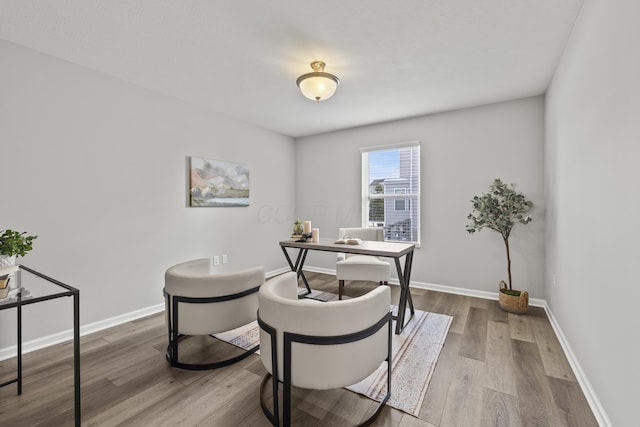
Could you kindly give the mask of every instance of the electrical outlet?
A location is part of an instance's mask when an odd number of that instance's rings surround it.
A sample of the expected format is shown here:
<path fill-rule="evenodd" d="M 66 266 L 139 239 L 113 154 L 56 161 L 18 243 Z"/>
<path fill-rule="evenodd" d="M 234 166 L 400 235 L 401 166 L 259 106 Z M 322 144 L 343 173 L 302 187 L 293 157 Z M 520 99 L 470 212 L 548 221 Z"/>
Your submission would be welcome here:
<path fill-rule="evenodd" d="M 213 264 L 215 265 L 219 265 L 220 263 L 220 256 L 217 255 L 213 257 Z"/>
<path fill-rule="evenodd" d="M 556 287 L 557 285 L 557 278 L 555 273 L 553 273 L 552 276 L 551 280 L 552 284 L 551 282 L 552 287 Z"/>
<path fill-rule="evenodd" d="M 222 257 L 222 263 L 224 264 L 228 263 L 228 258 L 227 254 L 223 254 Z"/>

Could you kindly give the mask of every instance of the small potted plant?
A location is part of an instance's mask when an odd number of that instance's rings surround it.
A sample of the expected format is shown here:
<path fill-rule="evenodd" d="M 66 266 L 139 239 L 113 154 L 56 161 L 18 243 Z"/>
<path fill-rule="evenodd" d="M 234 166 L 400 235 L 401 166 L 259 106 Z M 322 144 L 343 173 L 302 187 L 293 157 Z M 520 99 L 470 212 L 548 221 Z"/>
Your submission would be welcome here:
<path fill-rule="evenodd" d="M 517 224 L 527 224 L 533 219 L 526 213 L 532 208 L 532 203 L 523 194 L 516 191 L 514 184 L 505 184 L 498 178 L 490 185 L 490 191 L 479 196 L 475 196 L 471 201 L 474 210 L 468 215 L 469 224 L 465 228 L 471 234 L 486 228 L 499 232 L 506 247 L 508 282 L 508 286 L 504 281 L 500 281 L 499 298 L 500 306 L 506 311 L 517 313 L 525 313 L 528 308 L 528 291 L 512 290 L 511 261 L 509 243 L 509 238 L 513 227 Z"/>
<path fill-rule="evenodd" d="M 20 232 L 9 229 L 5 229 L 0 236 L 0 266 L 14 265 L 15 263 L 16 256 L 25 256 L 28 252 L 32 250 L 32 241 L 37 238 L 37 236 L 29 235 L 25 232 Z"/>
<path fill-rule="evenodd" d="M 13 267 L 17 256 L 23 256 L 28 252 L 32 250 L 32 241 L 38 236 L 26 235 L 26 232 L 19 232 L 9 229 L 1 231 L 0 238 L 0 298 L 7 297 L 11 288 L 10 282 L 16 267 Z"/>
<path fill-rule="evenodd" d="M 303 223 L 299 219 L 295 221 L 293 229 L 293 236 L 291 237 L 301 237 L 304 232 Z"/>

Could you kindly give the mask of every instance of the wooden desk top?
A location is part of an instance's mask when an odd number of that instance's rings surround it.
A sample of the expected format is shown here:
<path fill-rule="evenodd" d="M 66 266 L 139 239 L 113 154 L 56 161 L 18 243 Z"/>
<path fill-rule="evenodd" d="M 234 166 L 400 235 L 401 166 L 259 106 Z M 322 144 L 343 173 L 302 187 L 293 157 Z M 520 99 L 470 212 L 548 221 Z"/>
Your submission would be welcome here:
<path fill-rule="evenodd" d="M 399 258 L 413 251 L 415 246 L 413 243 L 384 242 L 372 241 L 365 241 L 360 245 L 336 244 L 335 239 L 321 238 L 319 242 L 298 242 L 286 240 L 278 242 L 281 247 L 285 247 L 314 250 L 347 253 L 395 258 Z"/>

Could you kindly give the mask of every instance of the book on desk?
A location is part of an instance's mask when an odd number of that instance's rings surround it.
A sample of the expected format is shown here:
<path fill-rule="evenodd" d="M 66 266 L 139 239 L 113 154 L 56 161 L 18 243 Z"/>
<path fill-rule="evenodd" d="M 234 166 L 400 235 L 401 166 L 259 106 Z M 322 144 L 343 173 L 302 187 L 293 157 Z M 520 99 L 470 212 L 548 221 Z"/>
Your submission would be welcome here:
<path fill-rule="evenodd" d="M 361 239 L 357 238 L 341 238 L 343 239 L 339 239 L 334 242 L 336 244 L 356 245 L 360 245 L 364 242 Z"/>

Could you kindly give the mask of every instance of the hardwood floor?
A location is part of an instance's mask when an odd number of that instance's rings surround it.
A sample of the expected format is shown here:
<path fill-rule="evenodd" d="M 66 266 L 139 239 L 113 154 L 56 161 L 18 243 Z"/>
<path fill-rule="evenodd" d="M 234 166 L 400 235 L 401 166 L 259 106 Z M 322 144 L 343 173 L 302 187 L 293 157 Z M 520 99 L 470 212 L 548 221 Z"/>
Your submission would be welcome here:
<path fill-rule="evenodd" d="M 533 307 L 527 315 L 508 314 L 500 309 L 495 301 L 416 289 L 412 291 L 416 309 L 452 315 L 454 319 L 434 373 L 418 419 L 386 406 L 375 426 L 404 427 L 457 426 L 598 426 L 542 309 Z M 83 425 L 112 426 L 270 426 L 260 409 L 258 391 L 265 370 L 256 354 L 235 365 L 212 371 L 186 371 L 170 368 L 164 358 L 167 338 L 163 314 L 159 313 L 81 338 L 82 417 Z M 68 342 L 24 355 L 24 375 L 23 394 L 17 397 L 15 384 L 0 389 L 0 426 L 73 426 L 72 343 Z M 353 425 L 367 417 L 375 407 L 374 402 L 345 390 L 315 391 L 295 389 L 293 423 L 302 426 L 338 426 Z M 188 338 L 182 354 L 194 361 L 199 358 L 222 357 L 238 351 L 233 347 L 210 338 Z M 337 282 L 333 276 L 308 272 L 311 288 L 337 292 Z M 352 296 L 360 295 L 371 289 L 373 283 L 351 282 L 346 285 L 345 294 Z M 0 361 L 0 382 L 15 374 L 15 359 Z M 398 286 L 392 286 L 392 301 L 398 300 Z"/>

